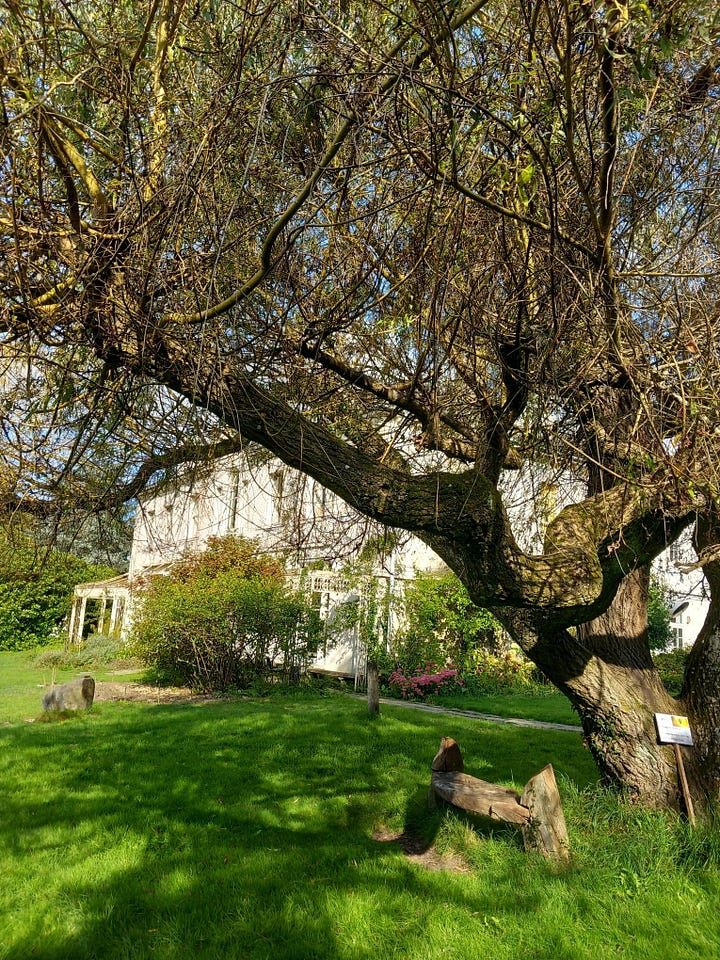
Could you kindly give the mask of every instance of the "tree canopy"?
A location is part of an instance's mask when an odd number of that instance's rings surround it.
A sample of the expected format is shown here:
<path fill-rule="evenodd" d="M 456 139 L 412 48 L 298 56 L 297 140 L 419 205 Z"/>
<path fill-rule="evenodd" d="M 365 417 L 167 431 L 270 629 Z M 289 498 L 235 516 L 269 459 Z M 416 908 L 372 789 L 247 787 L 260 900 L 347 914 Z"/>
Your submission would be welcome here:
<path fill-rule="evenodd" d="M 712 587 L 717 545 L 718 445 L 718 13 L 711 2 L 438 2 L 254 2 L 89 0 L 73 8 L 47 0 L 1 1 L 4 162 L 0 174 L 3 389 L 7 404 L 0 482 L 6 507 L 47 513 L 80 497 L 86 508 L 116 510 L 158 474 L 256 441 L 323 483 L 368 517 L 417 533 L 449 563 L 479 605 L 493 607 L 524 648 L 580 709 L 588 739 L 609 777 L 645 793 L 652 706 L 672 707 L 651 669 L 640 570 L 698 516 L 698 545 Z M 505 508 L 500 476 L 513 468 L 573 478 L 581 493 L 549 522 L 541 551 L 524 548 Z M 700 679 L 720 646 L 711 621 L 698 645 L 685 702 L 704 738 L 719 713 L 714 695 Z M 623 687 L 633 670 L 632 691 L 617 695 L 639 714 L 622 735 L 642 774 L 611 757 L 619 734 L 608 732 L 618 699 L 597 690 Z M 667 802 L 675 786 L 669 763 L 661 763 L 651 790 Z M 720 756 L 717 744 L 702 753 L 703 783 Z"/>

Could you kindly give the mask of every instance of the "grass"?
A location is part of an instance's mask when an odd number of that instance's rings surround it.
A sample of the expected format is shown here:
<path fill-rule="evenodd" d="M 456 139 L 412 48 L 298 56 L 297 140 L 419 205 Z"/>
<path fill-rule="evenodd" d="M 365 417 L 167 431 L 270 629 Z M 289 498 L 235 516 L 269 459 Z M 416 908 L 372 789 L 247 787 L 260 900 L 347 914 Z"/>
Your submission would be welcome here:
<path fill-rule="evenodd" d="M 386 707 L 378 721 L 368 717 L 363 703 L 340 696 L 303 695 L 198 705 L 102 704 L 60 723 L 27 723 L 40 707 L 37 691 L 22 692 L 38 678 L 17 655 L 0 655 L 0 695 L 6 719 L 0 730 L 0 853 L 4 878 L 0 887 L 0 959 L 82 960 L 278 958 L 358 960 L 408 958 L 603 960 L 620 955 L 638 960 L 715 958 L 720 950 L 720 916 L 715 908 L 720 890 L 720 842 L 713 832 L 691 831 L 673 819 L 628 808 L 598 788 L 594 768 L 576 733 L 522 729 Z M 485 779 L 520 786 L 549 760 L 557 771 L 573 848 L 573 864 L 564 870 L 523 852 L 518 835 L 446 811 L 430 815 L 424 810 L 430 762 L 442 734 L 454 735 L 463 747 L 469 771 Z M 375 831 L 415 833 L 442 853 L 462 855 L 470 873 L 433 872 L 407 860 L 397 845 L 373 840 Z"/>
<path fill-rule="evenodd" d="M 37 669 L 33 667 L 33 662 L 37 655 L 35 651 L 29 652 L 0 652 L 0 725 L 14 720 L 35 718 L 39 715 L 42 696 L 53 680 L 53 671 L 49 668 Z M 54 672 L 55 682 L 59 684 L 89 672 L 97 680 L 112 680 L 117 678 L 113 670 L 107 668 L 99 669 L 59 669 Z M 122 679 L 127 682 L 144 678 L 144 671 L 139 670 L 131 674 L 123 672 Z"/>
<path fill-rule="evenodd" d="M 474 711 L 504 717 L 513 717 L 557 723 L 579 725 L 579 719 L 572 709 L 567 698 L 558 693 L 549 693 L 539 696 L 531 694 L 515 693 L 487 695 L 476 695 L 466 692 L 453 694 L 444 694 L 434 697 L 432 702 L 449 708 Z"/>

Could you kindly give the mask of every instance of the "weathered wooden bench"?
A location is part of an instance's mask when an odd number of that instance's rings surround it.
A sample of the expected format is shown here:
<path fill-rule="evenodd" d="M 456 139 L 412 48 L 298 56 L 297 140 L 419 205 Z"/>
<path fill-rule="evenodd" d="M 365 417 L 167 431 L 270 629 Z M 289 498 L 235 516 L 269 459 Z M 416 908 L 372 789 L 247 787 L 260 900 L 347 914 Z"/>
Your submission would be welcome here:
<path fill-rule="evenodd" d="M 560 797 L 552 765 L 548 765 L 528 781 L 521 796 L 513 790 L 475 778 L 465 773 L 461 749 L 453 738 L 443 737 L 438 751 L 431 765 L 432 775 L 428 801 L 431 809 L 437 806 L 438 798 L 467 812 L 478 814 L 494 820 L 514 824 L 521 828 L 525 849 L 538 851 L 551 858 L 565 862 L 569 860 L 569 840 Z"/>

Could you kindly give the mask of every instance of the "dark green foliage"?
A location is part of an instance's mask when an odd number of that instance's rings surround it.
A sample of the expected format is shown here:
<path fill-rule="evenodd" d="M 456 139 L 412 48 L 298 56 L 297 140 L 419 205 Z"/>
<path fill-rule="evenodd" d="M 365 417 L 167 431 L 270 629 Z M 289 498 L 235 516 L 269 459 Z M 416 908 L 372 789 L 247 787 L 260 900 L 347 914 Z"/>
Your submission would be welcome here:
<path fill-rule="evenodd" d="M 654 653 L 653 659 L 664 685 L 670 694 L 678 695 L 681 689 L 686 662 L 690 651 L 679 649 L 664 653 Z"/>
<path fill-rule="evenodd" d="M 213 539 L 205 551 L 189 554 L 178 563 L 168 577 L 156 577 L 147 585 L 139 617 L 134 625 L 132 651 L 147 664 L 171 679 L 205 691 L 221 691 L 233 688 L 246 688 L 261 680 L 271 678 L 287 682 L 297 679 L 317 649 L 321 636 L 321 624 L 318 614 L 306 603 L 301 594 L 288 588 L 280 563 L 258 554 L 253 544 L 230 537 Z"/>
<path fill-rule="evenodd" d="M 393 642 L 393 655 L 397 664 L 407 673 L 425 669 L 429 664 L 440 668 L 450 662 L 460 666 L 475 649 L 496 650 L 501 643 L 502 631 L 500 625 L 490 612 L 474 605 L 465 588 L 453 573 L 443 575 L 419 574 L 413 582 L 407 584 L 404 601 L 406 625 Z"/>
<path fill-rule="evenodd" d="M 69 612 L 73 588 L 77 583 L 99 580 L 112 576 L 115 572 L 110 567 L 94 565 L 71 554 L 38 546 L 30 537 L 18 532 L 10 534 L 2 529 L 0 533 L 0 650 L 19 650 L 44 644 L 52 640 Z"/>
<path fill-rule="evenodd" d="M 650 582 L 648 601 L 648 640 L 651 651 L 660 651 L 665 649 L 670 643 L 672 639 L 671 622 L 671 608 L 666 596 L 663 584 L 653 577 Z"/>

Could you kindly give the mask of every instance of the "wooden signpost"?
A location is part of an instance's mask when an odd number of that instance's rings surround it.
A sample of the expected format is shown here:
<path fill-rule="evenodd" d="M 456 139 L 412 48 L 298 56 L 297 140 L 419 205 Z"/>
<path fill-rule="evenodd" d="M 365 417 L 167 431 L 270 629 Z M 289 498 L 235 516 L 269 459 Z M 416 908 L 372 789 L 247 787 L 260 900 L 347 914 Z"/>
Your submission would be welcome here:
<path fill-rule="evenodd" d="M 464 765 L 461 750 L 454 739 L 443 737 L 437 754 L 431 764 L 432 776 L 428 800 L 430 807 L 436 806 L 438 798 L 468 812 L 479 814 L 495 820 L 518 825 L 521 829 L 526 850 L 536 850 L 551 858 L 565 862 L 569 861 L 569 843 L 565 819 L 552 765 L 548 765 L 528 781 L 521 795 L 511 789 L 483 781 L 464 773 Z"/>
<path fill-rule="evenodd" d="M 694 827 L 696 822 L 685 769 L 680 746 L 693 746 L 693 740 L 688 718 L 684 716 L 655 713 L 654 717 L 657 731 L 659 744 L 673 744 L 682 793 L 690 823 Z"/>

